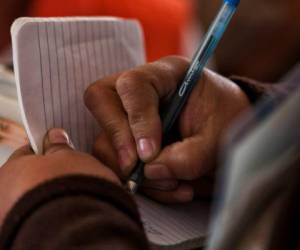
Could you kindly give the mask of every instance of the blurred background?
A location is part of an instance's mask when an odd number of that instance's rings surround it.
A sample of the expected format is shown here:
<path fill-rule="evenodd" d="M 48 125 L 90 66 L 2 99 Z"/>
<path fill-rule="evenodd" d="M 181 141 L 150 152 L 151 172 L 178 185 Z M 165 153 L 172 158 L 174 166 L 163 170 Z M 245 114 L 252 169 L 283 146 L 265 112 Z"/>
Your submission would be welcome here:
<path fill-rule="evenodd" d="M 18 110 L 17 100 L 12 69 L 12 63 L 10 37 L 10 27 L 15 18 L 22 16 L 44 17 L 55 16 L 115 16 L 127 18 L 134 18 L 139 20 L 144 30 L 147 58 L 149 62 L 168 55 L 183 55 L 190 58 L 220 6 L 222 1 L 216 0 L 84 0 L 1 0 L 0 17 L 0 147 L 0 165 L 14 149 L 27 142 L 25 133 L 22 128 L 20 114 Z M 242 0 L 237 14 L 234 18 L 210 65 L 213 69 L 226 76 L 235 75 L 243 76 L 266 82 L 279 82 L 300 60 L 300 0 Z"/>

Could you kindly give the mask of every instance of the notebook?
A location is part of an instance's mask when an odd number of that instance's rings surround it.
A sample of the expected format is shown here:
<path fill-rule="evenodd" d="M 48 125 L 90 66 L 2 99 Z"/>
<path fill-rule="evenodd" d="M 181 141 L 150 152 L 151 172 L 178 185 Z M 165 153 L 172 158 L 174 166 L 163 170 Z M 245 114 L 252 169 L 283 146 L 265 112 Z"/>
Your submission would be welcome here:
<path fill-rule="evenodd" d="M 29 139 L 35 152 L 40 153 L 42 148 L 42 139 L 48 129 L 54 127 L 62 127 L 69 133 L 76 148 L 81 151 L 90 152 L 94 139 L 99 132 L 97 124 L 86 108 L 83 102 L 83 93 L 89 84 L 105 76 L 145 63 L 144 43 L 141 27 L 137 21 L 108 17 L 95 18 L 73 17 L 71 18 L 21 18 L 16 20 L 11 29 L 13 45 L 13 54 L 18 96 L 24 125 L 28 134 Z M 142 196 L 136 197 L 148 238 L 154 249 L 193 249 L 203 245 L 207 230 L 209 207 L 207 203 L 199 202 L 178 206 L 164 206 Z"/>

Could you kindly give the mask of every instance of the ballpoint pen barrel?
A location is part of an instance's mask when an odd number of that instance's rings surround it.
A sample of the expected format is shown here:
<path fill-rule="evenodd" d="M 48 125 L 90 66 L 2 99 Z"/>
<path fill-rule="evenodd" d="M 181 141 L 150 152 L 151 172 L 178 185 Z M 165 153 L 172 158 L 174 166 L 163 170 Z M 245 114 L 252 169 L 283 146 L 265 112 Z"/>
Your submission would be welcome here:
<path fill-rule="evenodd" d="M 213 53 L 218 44 L 222 37 L 236 9 L 236 7 L 225 2 L 207 33 L 202 44 L 198 49 L 193 59 L 190 67 L 187 72 L 182 84 L 179 87 L 168 108 L 165 112 L 162 117 L 163 135 L 166 135 L 172 128 L 178 116 L 185 104 L 188 98 L 194 87 L 198 82 L 200 78 L 202 72 L 209 59 Z"/>

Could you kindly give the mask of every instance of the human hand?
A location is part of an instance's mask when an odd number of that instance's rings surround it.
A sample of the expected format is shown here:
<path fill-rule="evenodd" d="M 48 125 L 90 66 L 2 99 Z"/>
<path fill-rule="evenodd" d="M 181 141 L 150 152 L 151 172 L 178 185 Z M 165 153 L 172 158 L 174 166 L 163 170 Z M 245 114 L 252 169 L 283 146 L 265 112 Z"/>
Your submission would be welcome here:
<path fill-rule="evenodd" d="M 189 65 L 188 61 L 179 57 L 167 57 L 155 62 L 141 66 L 123 73 L 102 79 L 91 85 L 87 90 L 85 96 L 86 105 L 97 120 L 103 130 L 96 143 L 94 150 L 97 157 L 106 164 L 117 170 L 119 165 L 121 173 L 126 177 L 132 170 L 138 157 L 147 163 L 144 170 L 146 179 L 143 190 L 152 197 L 163 202 L 183 202 L 190 201 L 199 191 L 204 194 L 202 183 L 209 188 L 211 175 L 216 163 L 218 145 L 223 132 L 237 115 L 249 106 L 248 99 L 239 87 L 229 80 L 205 69 L 198 84 L 194 89 L 187 103 L 180 116 L 177 124 L 180 140 L 161 149 L 162 131 L 159 110 L 172 96 L 181 82 Z"/>
<path fill-rule="evenodd" d="M 72 148 L 72 144 L 67 134 L 61 129 L 51 129 L 45 138 L 44 145 L 44 151 L 43 155 L 35 155 L 29 146 L 26 146 L 16 151 L 8 160 L 0 170 L 0 195 L 1 199 L 0 214 L 0 227 L 8 212 L 19 199 L 23 195 L 30 190 L 42 183 L 52 179 L 68 175 L 80 174 L 85 175 L 90 175 L 98 177 L 119 185 L 120 185 L 120 182 L 116 175 L 110 170 L 93 157 L 84 153 L 77 152 Z"/>

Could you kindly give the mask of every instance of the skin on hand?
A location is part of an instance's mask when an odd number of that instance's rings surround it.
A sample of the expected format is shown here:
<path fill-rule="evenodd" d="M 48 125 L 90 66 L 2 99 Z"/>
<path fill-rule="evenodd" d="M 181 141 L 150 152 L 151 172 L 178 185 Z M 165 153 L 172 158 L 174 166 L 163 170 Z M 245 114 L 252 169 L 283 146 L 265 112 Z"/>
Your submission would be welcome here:
<path fill-rule="evenodd" d="M 140 158 L 147 163 L 144 170 L 146 179 L 143 190 L 147 194 L 156 199 L 163 202 L 186 202 L 191 200 L 199 194 L 206 196 L 212 185 L 212 173 L 216 164 L 217 152 L 221 136 L 236 116 L 250 106 L 249 102 L 246 96 L 238 86 L 229 80 L 209 70 L 204 71 L 198 84 L 194 89 L 178 120 L 178 131 L 180 140 L 161 149 L 162 131 L 159 110 L 172 96 L 183 79 L 189 64 L 187 60 L 180 57 L 167 57 L 155 62 L 144 65 L 128 71 L 99 80 L 88 88 L 85 94 L 85 103 L 103 130 L 94 146 L 94 152 L 97 157 L 124 177 L 127 177 L 132 170 L 138 158 Z"/>
<path fill-rule="evenodd" d="M 48 133 L 44 141 L 44 153 L 41 155 L 35 155 L 29 146 L 25 146 L 16 151 L 8 160 L 0 170 L 0 195 L 1 199 L 0 214 L 0 227 L 6 215 L 16 202 L 27 192 L 44 182 L 55 178 L 77 174 L 93 176 L 101 178 L 111 182 L 120 186 L 120 182 L 117 176 L 108 168 L 93 157 L 87 154 L 78 152 L 75 151 L 69 138 L 65 131 L 61 129 L 51 129 Z"/>

